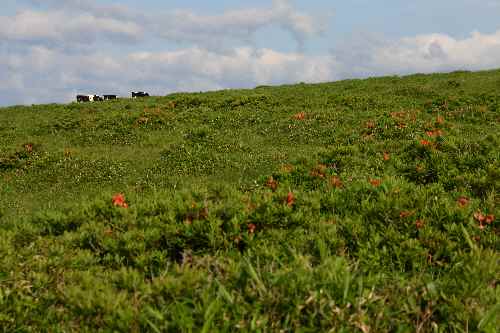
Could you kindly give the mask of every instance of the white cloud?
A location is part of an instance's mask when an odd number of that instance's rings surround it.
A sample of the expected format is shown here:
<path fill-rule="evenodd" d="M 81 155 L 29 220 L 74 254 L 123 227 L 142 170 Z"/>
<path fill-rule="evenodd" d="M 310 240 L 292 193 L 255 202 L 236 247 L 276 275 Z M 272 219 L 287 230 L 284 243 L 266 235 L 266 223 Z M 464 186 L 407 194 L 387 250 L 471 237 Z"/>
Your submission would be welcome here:
<path fill-rule="evenodd" d="M 122 21 L 112 18 L 96 17 L 89 13 L 85 13 L 61 11 L 44 12 L 29 10 L 25 10 L 12 17 L 0 17 L 0 38 L 6 41 L 21 41 L 40 44 L 49 45 L 56 43 L 62 43 L 64 47 L 76 43 L 88 43 L 93 42 L 101 37 L 113 40 L 138 40 L 143 33 L 143 29 L 136 23 L 129 21 Z"/>
<path fill-rule="evenodd" d="M 177 10 L 161 13 L 138 13 L 127 7 L 118 5 L 102 6 L 91 0 L 71 0 L 67 1 L 57 0 L 31 0 L 31 3 L 49 5 L 49 10 L 26 10 L 12 17 L 0 17 L 0 36 L 5 39 L 38 42 L 47 45 L 54 42 L 71 45 L 75 43 L 93 43 L 101 36 L 118 41 L 129 42 L 157 37 L 175 42 L 193 44 L 214 50 L 219 50 L 228 44 L 236 42 L 247 44 L 251 42 L 256 31 L 265 27 L 278 26 L 290 33 L 298 43 L 299 48 L 302 48 L 306 39 L 321 33 L 324 29 L 323 21 L 298 11 L 291 5 L 289 0 L 273 0 L 271 7 L 230 10 L 217 15 L 201 15 L 189 10 Z"/>
<path fill-rule="evenodd" d="M 418 72 L 427 73 L 439 71 L 448 71 L 460 69 L 477 70 L 500 67 L 500 30 L 491 34 L 482 34 L 474 31 L 469 37 L 462 39 L 456 39 L 445 34 L 428 34 L 409 37 L 391 41 L 371 36 L 357 36 L 350 42 L 333 51 L 332 55 L 342 64 L 343 70 L 342 76 L 363 76 L 413 73 Z"/>
<path fill-rule="evenodd" d="M 196 77 L 206 82 L 213 82 L 213 87 L 250 87 L 260 84 L 276 84 L 300 81 L 311 82 L 327 81 L 335 79 L 334 74 L 335 64 L 333 59 L 328 56 L 308 56 L 298 53 L 283 53 L 268 49 L 262 49 L 256 50 L 249 47 L 242 47 L 223 55 L 200 48 L 191 48 L 173 52 L 151 53 L 139 53 L 130 55 L 128 59 L 143 73 L 147 73 L 146 77 L 158 79 L 165 75 L 175 78 L 175 82 L 183 82 L 184 78 L 191 78 Z"/>
<path fill-rule="evenodd" d="M 267 26 L 277 25 L 290 32 L 301 48 L 307 38 L 320 34 L 325 28 L 323 21 L 300 12 L 293 8 L 288 0 L 274 0 L 271 8 L 253 8 L 229 11 L 219 15 L 208 16 L 204 15 L 198 15 L 190 11 L 179 11 L 166 15 L 161 19 L 157 19 L 157 29 L 161 37 L 178 41 L 187 41 L 202 45 L 219 47 L 227 39 L 249 42 L 256 31 Z"/>

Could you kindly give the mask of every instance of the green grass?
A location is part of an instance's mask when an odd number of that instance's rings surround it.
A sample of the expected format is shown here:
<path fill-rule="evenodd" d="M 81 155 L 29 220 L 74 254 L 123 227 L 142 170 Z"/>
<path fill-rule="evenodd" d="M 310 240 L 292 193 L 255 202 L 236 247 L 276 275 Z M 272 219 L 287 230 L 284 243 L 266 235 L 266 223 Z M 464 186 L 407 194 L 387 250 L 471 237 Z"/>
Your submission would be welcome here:
<path fill-rule="evenodd" d="M 500 197 L 500 71 L 493 71 L 378 78 L 309 85 L 304 84 L 193 94 L 178 94 L 134 100 L 125 99 L 89 104 L 18 106 L 0 109 L 0 330 L 5 332 L 46 331 L 93 331 L 210 332 L 219 331 L 296 332 L 498 332 L 500 328 Z M 112 197 L 123 192 L 128 208 L 113 205 Z"/>

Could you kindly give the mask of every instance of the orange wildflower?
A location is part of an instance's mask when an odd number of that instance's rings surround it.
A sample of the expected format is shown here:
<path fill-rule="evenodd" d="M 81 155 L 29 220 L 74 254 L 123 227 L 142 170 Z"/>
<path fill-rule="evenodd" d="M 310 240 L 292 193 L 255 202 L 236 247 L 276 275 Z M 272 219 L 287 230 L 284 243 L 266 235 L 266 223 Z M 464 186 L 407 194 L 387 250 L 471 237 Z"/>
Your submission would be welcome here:
<path fill-rule="evenodd" d="M 419 219 L 415 221 L 415 225 L 417 229 L 419 229 L 423 228 L 425 223 L 424 222 L 424 221 Z"/>
<path fill-rule="evenodd" d="M 125 198 L 124 194 L 120 193 L 116 194 L 112 197 L 112 202 L 114 206 L 125 208 L 128 208 L 128 205 L 126 201 L 125 202 Z"/>
<path fill-rule="evenodd" d="M 466 197 L 462 196 L 458 198 L 457 203 L 460 207 L 464 207 L 468 205 L 470 201 L 470 199 Z"/>
<path fill-rule="evenodd" d="M 304 120 L 305 118 L 305 113 L 303 112 L 302 112 L 295 114 L 293 117 L 293 119 L 298 120 Z"/>
<path fill-rule="evenodd" d="M 389 161 L 390 159 L 390 154 L 388 152 L 384 152 L 383 155 L 384 162 L 385 161 Z"/>
<path fill-rule="evenodd" d="M 27 144 L 25 144 L 24 147 L 27 152 L 30 153 L 33 151 L 33 144 L 29 143 Z"/>
<path fill-rule="evenodd" d="M 325 175 L 325 170 L 327 169 L 326 165 L 320 164 L 319 164 L 311 170 L 310 175 L 313 177 L 325 178 L 326 174 Z"/>
<path fill-rule="evenodd" d="M 438 137 L 443 135 L 443 132 L 440 130 L 437 130 L 433 131 L 426 131 L 427 136 L 432 137 Z"/>
<path fill-rule="evenodd" d="M 479 211 L 475 213 L 474 213 L 473 217 L 479 222 L 481 223 L 485 221 L 486 217 L 482 214 L 483 213 Z"/>
<path fill-rule="evenodd" d="M 485 218 L 485 222 L 488 224 L 492 224 L 495 219 L 495 216 L 491 214 L 487 215 Z"/>
<path fill-rule="evenodd" d="M 271 178 L 270 176 L 266 182 L 266 187 L 270 188 L 273 192 L 276 191 L 276 190 L 278 186 L 278 182 L 271 176 Z"/>
<path fill-rule="evenodd" d="M 237 246 L 242 240 L 242 239 L 241 235 L 239 235 L 234 238 L 234 242 Z"/>
<path fill-rule="evenodd" d="M 369 181 L 372 186 L 377 187 L 381 185 L 382 181 L 378 179 L 370 179 L 370 181 Z"/>
<path fill-rule="evenodd" d="M 343 183 L 338 176 L 334 176 L 330 178 L 330 184 L 336 188 L 339 188 L 343 187 Z"/>
<path fill-rule="evenodd" d="M 479 222 L 479 228 L 483 231 L 485 227 L 484 223 L 488 224 L 488 225 L 493 223 L 495 219 L 495 216 L 491 214 L 485 215 L 481 212 L 479 211 L 475 213 L 474 212 L 473 218 Z"/>
<path fill-rule="evenodd" d="M 391 112 L 390 114 L 392 118 L 397 119 L 405 118 L 405 112 Z"/>
<path fill-rule="evenodd" d="M 286 202 L 289 207 L 293 206 L 293 205 L 295 202 L 295 198 L 293 193 L 291 192 L 289 192 L 287 196 Z"/>
<path fill-rule="evenodd" d="M 401 218 L 405 218 L 413 215 L 415 213 L 411 211 L 402 211 L 402 213 L 401 211 L 399 215 L 400 217 Z"/>
<path fill-rule="evenodd" d="M 432 142 L 428 141 L 429 140 L 422 139 L 421 141 L 420 139 L 420 144 L 424 146 L 427 146 L 432 145 Z"/>
<path fill-rule="evenodd" d="M 289 173 L 293 171 L 294 169 L 293 165 L 289 164 L 286 164 L 281 166 L 281 171 L 285 173 Z"/>
<path fill-rule="evenodd" d="M 256 225 L 252 223 L 251 223 L 249 224 L 248 224 L 247 228 L 249 233 L 251 234 L 255 233 L 256 227 Z"/>
<path fill-rule="evenodd" d="M 369 129 L 374 129 L 376 126 L 374 122 L 375 121 L 369 120 L 371 121 L 367 121 L 365 124 L 365 127 Z"/>

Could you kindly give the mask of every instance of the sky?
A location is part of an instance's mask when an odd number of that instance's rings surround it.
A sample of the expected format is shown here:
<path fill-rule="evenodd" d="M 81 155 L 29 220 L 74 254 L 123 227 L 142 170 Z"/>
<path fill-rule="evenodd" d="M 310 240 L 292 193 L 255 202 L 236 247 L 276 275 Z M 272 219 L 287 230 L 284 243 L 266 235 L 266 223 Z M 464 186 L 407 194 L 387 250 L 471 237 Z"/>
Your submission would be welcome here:
<path fill-rule="evenodd" d="M 19 104 L 66 103 L 75 99 L 76 94 L 116 94 L 127 97 L 133 91 L 146 91 L 156 96 L 183 91 L 206 91 L 233 88 L 250 88 L 260 85 L 275 85 L 302 82 L 327 82 L 351 78 L 500 68 L 500 0 L 343 0 L 255 0 L 251 1 L 225 0 L 200 1 L 192 0 L 2 0 L 0 7 L 0 106 Z"/>

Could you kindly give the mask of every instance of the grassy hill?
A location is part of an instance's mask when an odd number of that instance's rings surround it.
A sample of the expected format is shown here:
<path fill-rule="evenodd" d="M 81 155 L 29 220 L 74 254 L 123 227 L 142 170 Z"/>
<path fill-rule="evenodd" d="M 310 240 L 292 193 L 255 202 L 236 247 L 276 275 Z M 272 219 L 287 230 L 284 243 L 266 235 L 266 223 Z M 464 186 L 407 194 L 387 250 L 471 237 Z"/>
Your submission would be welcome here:
<path fill-rule="evenodd" d="M 500 70 L 384 78 L 212 92 L 79 104 L 0 107 L 0 331 L 176 331 L 431 332 L 498 332 L 500 328 L 500 198 Z"/>

